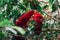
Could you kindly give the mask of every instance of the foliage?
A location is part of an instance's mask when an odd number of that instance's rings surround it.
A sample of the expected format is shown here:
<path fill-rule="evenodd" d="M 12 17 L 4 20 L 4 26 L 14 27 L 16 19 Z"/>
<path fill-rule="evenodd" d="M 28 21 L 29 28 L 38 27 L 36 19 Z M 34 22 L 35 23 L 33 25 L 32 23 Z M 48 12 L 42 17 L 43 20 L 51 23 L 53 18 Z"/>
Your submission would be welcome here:
<path fill-rule="evenodd" d="M 0 27 L 5 27 L 11 25 L 13 25 L 13 23 L 6 19 L 4 19 L 4 20 L 0 22 Z"/>
<path fill-rule="evenodd" d="M 16 31 L 17 30 L 17 33 L 19 32 L 19 35 L 21 35 L 21 36 L 24 35 L 25 38 L 28 36 L 29 38 L 32 37 L 32 39 L 36 40 L 37 39 L 40 38 L 41 35 L 42 35 L 42 37 L 41 40 L 45 38 L 45 39 L 47 39 L 47 40 L 53 40 L 54 39 L 54 37 L 57 37 L 59 35 L 59 30 L 58 31 L 54 30 L 55 32 L 53 33 L 53 30 L 51 31 L 48 28 L 52 28 L 52 29 L 59 29 L 60 23 L 58 22 L 59 20 L 58 21 L 54 20 L 55 18 L 58 19 L 58 18 L 56 18 L 57 16 L 56 15 L 53 16 L 53 15 L 52 15 L 52 18 L 50 14 L 50 18 L 49 15 L 47 16 L 47 14 L 44 11 L 47 11 L 47 13 L 52 13 L 52 14 L 55 14 L 56 11 L 58 11 L 58 13 L 59 13 L 60 5 L 59 5 L 59 1 L 58 0 L 49 0 L 49 2 L 47 2 L 47 3 L 42 0 L 42 1 L 37 1 L 37 0 L 0 0 L 0 28 L 10 27 L 10 26 L 13 26 L 12 29 Z M 21 28 L 17 26 L 17 27 L 15 23 L 16 23 L 16 20 L 19 19 L 19 17 L 20 17 L 25 14 L 24 13 L 28 12 L 29 10 L 35 10 L 41 13 L 43 15 L 44 18 L 44 21 L 42 26 L 42 31 L 41 34 L 38 36 L 36 34 L 34 34 L 34 29 L 35 27 L 34 27 L 36 23 L 33 21 L 31 21 L 28 28 Z M 3 37 L 4 35 L 7 34 L 7 33 L 4 32 L 0 32 L 0 36 Z M 49 31 L 44 31 L 45 29 Z M 48 32 L 51 32 L 48 34 Z M 45 35 L 46 37 L 44 37 Z M 53 37 L 53 39 L 51 39 Z M 59 14 L 56 14 L 59 15 Z M 50 19 L 53 19 L 53 20 Z M 52 22 L 52 21 L 54 21 Z M 56 28 L 56 27 L 58 27 Z M 46 3 L 46 4 L 45 3 Z M 48 11 L 47 11 L 48 10 Z M 18 34 L 17 34 L 18 35 Z M 54 36 L 54 37 L 53 37 Z"/>

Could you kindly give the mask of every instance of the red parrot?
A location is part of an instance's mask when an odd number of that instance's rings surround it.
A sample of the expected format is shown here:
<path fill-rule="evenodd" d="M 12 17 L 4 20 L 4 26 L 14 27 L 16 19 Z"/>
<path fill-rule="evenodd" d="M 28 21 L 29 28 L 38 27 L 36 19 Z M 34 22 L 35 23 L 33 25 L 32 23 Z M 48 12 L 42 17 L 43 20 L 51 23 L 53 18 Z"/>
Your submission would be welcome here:
<path fill-rule="evenodd" d="M 34 10 L 31 10 L 27 12 L 18 19 L 18 21 L 16 21 L 16 25 L 21 27 L 25 27 L 23 28 L 27 27 L 27 23 L 32 15 L 34 14 Z"/>

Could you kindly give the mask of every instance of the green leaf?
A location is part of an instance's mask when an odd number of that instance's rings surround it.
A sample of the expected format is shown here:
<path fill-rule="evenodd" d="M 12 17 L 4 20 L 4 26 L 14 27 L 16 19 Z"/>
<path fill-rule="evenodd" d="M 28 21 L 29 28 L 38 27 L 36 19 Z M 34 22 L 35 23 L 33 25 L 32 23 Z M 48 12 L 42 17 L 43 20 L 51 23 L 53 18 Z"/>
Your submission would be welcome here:
<path fill-rule="evenodd" d="M 5 3 L 4 0 L 0 0 L 0 7 L 4 7 Z"/>
<path fill-rule="evenodd" d="M 9 3 L 10 1 L 9 0 L 5 0 L 5 2 Z"/>
<path fill-rule="evenodd" d="M 49 24 L 47 23 L 45 23 L 41 26 L 43 26 L 43 30 L 45 28 L 48 28 Z"/>
<path fill-rule="evenodd" d="M 44 12 L 40 11 L 40 12 L 44 17 L 45 13 Z"/>
<path fill-rule="evenodd" d="M 33 21 L 32 20 L 29 26 L 31 27 L 28 27 L 32 30 L 35 30 L 33 29 L 34 27 L 35 22 Z"/>
<path fill-rule="evenodd" d="M 5 33 L 4 32 L 0 32 L 0 37 L 4 38 L 5 37 Z"/>
<path fill-rule="evenodd" d="M 17 16 L 19 12 L 17 11 L 19 10 L 12 10 L 12 15 L 13 15 Z"/>
<path fill-rule="evenodd" d="M 56 11 L 57 9 L 56 4 L 53 4 L 52 7 L 52 12 Z"/>
<path fill-rule="evenodd" d="M 51 5 L 54 1 L 55 0 L 49 0 L 49 2 Z"/>
<path fill-rule="evenodd" d="M 57 6 L 60 8 L 60 5 Z"/>
<path fill-rule="evenodd" d="M 17 26 L 13 26 L 12 28 L 18 31 L 21 35 L 25 35 L 26 33 L 26 31 L 22 28 Z"/>
<path fill-rule="evenodd" d="M 39 4 L 39 2 L 35 0 L 32 0 L 32 2 L 30 2 L 30 5 L 31 9 L 34 9 L 32 10 L 37 9 L 37 7 Z"/>
<path fill-rule="evenodd" d="M 31 1 L 30 4 L 31 9 L 34 9 L 34 5 Z"/>
<path fill-rule="evenodd" d="M 6 31 L 9 33 L 13 34 L 17 34 L 16 30 L 14 30 L 14 29 L 10 27 L 6 27 Z"/>
<path fill-rule="evenodd" d="M 27 3 L 26 1 L 25 6 L 28 7 L 29 5 L 28 1 Z"/>
<path fill-rule="evenodd" d="M 8 4 L 7 7 L 6 11 L 6 15 L 9 15 L 10 13 L 10 11 L 12 8 L 10 4 Z"/>
<path fill-rule="evenodd" d="M 18 0 L 13 0 L 12 4 L 15 6 L 17 5 Z"/>
<path fill-rule="evenodd" d="M 46 4 L 43 8 L 43 10 L 47 8 L 49 6 L 47 5 Z"/>
<path fill-rule="evenodd" d="M 12 21 L 11 23 L 10 20 L 5 19 L 0 22 L 0 27 L 5 27 L 9 25 L 13 25 Z"/>
<path fill-rule="evenodd" d="M 26 2 L 26 0 L 23 0 L 23 2 Z"/>
<path fill-rule="evenodd" d="M 38 12 L 42 11 L 42 7 L 40 5 L 36 5 L 37 11 L 40 11 Z"/>
<path fill-rule="evenodd" d="M 27 4 L 26 5 L 28 4 L 27 0 L 23 0 L 23 4 Z"/>
<path fill-rule="evenodd" d="M 26 10 L 26 9 L 25 5 L 24 5 L 20 3 L 19 5 L 19 9 L 20 8 L 24 10 Z"/>
<path fill-rule="evenodd" d="M 36 6 L 38 12 L 39 11 L 43 16 L 44 14 L 44 12 L 42 12 L 43 8 L 39 5 Z"/>
<path fill-rule="evenodd" d="M 1 12 L 0 13 L 0 20 L 3 20 L 5 15 L 5 13 Z"/>

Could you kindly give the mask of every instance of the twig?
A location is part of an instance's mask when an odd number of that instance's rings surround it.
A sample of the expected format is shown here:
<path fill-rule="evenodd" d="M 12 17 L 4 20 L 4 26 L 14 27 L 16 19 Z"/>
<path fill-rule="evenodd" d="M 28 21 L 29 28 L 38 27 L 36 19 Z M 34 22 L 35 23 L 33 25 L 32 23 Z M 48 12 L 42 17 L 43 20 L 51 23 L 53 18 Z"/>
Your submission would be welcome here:
<path fill-rule="evenodd" d="M 45 14 L 50 17 L 54 20 L 58 22 L 60 22 L 60 20 L 57 19 L 46 13 Z"/>
<path fill-rule="evenodd" d="M 60 29 L 55 29 L 49 28 L 44 30 L 41 32 L 50 31 L 48 30 L 53 31 L 60 31 Z"/>

